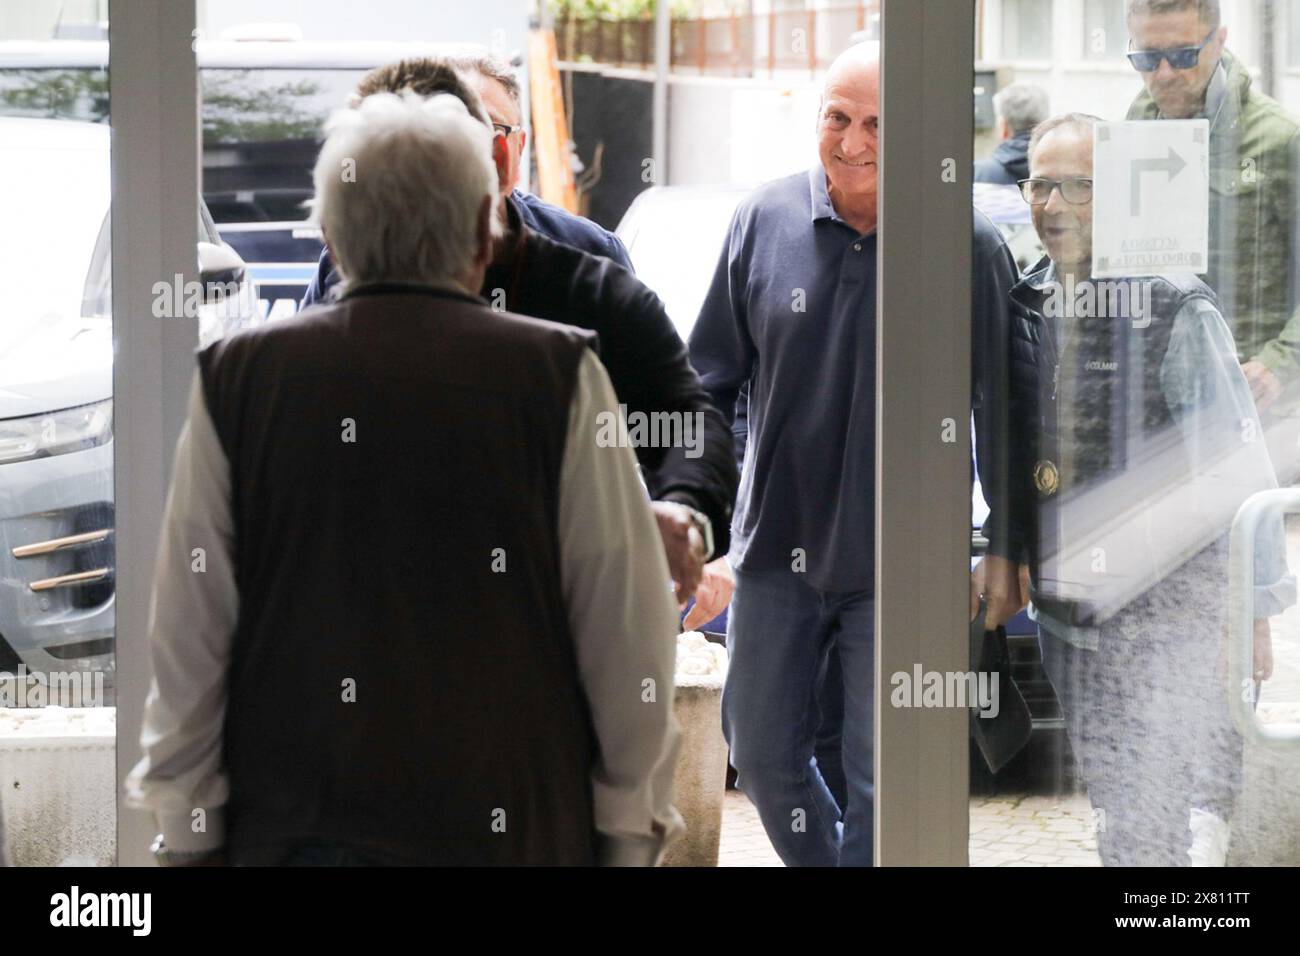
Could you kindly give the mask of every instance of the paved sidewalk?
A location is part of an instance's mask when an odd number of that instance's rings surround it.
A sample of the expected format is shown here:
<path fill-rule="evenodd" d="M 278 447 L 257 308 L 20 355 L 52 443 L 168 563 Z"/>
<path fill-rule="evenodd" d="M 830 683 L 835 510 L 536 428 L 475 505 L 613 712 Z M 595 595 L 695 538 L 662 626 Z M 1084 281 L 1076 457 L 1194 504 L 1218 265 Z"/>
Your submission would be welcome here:
<path fill-rule="evenodd" d="M 970 862 L 972 866 L 1100 866 L 1092 830 L 1092 813 L 1085 796 L 1000 796 L 994 798 L 978 797 L 971 800 Z M 719 866 L 781 866 L 750 801 L 740 791 L 729 791 L 725 797 Z"/>
<path fill-rule="evenodd" d="M 1004 795 L 1005 796 L 972 798 L 970 824 L 970 862 L 972 866 L 1097 867 L 1101 865 L 1093 829 L 1093 813 L 1086 797 L 1081 795 L 1057 797 Z"/>
<path fill-rule="evenodd" d="M 767 837 L 757 812 L 750 800 L 739 790 L 728 790 L 725 796 L 719 854 L 719 867 L 779 866 L 783 865 Z"/>

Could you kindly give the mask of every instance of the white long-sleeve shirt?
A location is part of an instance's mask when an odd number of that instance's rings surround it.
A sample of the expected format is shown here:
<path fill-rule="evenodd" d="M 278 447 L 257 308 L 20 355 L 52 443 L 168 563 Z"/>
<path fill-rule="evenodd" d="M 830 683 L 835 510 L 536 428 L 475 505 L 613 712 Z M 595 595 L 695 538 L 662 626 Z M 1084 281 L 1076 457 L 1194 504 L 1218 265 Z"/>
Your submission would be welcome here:
<path fill-rule="evenodd" d="M 650 865 L 685 828 L 670 799 L 680 731 L 672 714 L 677 616 L 661 540 L 630 448 L 597 445 L 601 413 L 618 414 L 617 400 L 606 371 L 589 350 L 580 362 L 571 404 L 561 473 L 558 521 L 561 580 L 582 688 L 587 697 L 598 747 L 591 775 L 601 864 Z M 188 421 L 179 438 L 156 566 L 149 632 L 154 677 L 146 703 L 141 740 L 144 756 L 126 779 L 128 805 L 154 810 L 168 849 L 182 852 L 215 849 L 225 843 L 223 809 L 230 792 L 222 760 L 226 679 L 240 600 L 234 576 L 230 469 L 195 375 L 190 394 Z M 193 571 L 199 547 L 203 548 L 204 572 Z M 434 767 L 432 773 L 456 772 Z"/>

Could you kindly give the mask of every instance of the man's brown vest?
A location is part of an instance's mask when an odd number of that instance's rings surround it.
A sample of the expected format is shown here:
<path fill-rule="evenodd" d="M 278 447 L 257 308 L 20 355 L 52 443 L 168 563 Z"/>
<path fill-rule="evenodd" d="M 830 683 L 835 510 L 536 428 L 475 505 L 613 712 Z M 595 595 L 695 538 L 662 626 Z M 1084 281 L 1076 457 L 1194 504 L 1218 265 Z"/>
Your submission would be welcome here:
<path fill-rule="evenodd" d="M 216 343 L 199 354 L 205 399 L 231 467 L 239 614 L 230 667 L 223 761 L 229 776 L 228 849 L 247 860 L 301 843 L 345 845 L 386 858 L 437 864 L 590 864 L 595 856 L 590 770 L 595 749 L 561 592 L 557 520 L 561 463 L 579 360 L 595 336 L 566 326 L 494 312 L 475 297 L 403 286 L 374 288 Z"/>

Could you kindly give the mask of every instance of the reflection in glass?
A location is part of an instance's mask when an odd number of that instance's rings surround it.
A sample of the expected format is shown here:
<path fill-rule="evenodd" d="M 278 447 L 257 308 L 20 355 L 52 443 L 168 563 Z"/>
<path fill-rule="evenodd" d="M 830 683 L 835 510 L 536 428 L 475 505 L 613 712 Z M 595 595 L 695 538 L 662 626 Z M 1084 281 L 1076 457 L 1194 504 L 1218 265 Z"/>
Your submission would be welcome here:
<path fill-rule="evenodd" d="M 1091 203 L 1040 188 L 1018 221 L 982 183 L 975 200 L 997 222 L 1025 273 L 1012 295 L 1005 339 L 992 323 L 974 330 L 992 355 L 1003 349 L 1008 420 L 1004 432 L 976 420 L 980 455 L 1007 463 L 1008 477 L 999 488 L 996 469 L 981 466 L 982 489 L 993 518 L 1012 515 L 1010 527 L 984 524 L 989 549 L 974 581 L 995 624 L 1009 616 L 1015 674 L 1034 714 L 1034 734 L 1021 756 L 996 777 L 973 764 L 972 863 L 1217 865 L 1300 862 L 1297 762 L 1243 741 L 1231 724 L 1229 702 L 1243 694 L 1264 720 L 1300 723 L 1300 618 L 1292 570 L 1300 539 L 1278 519 L 1268 521 L 1255 546 L 1253 668 L 1243 687 L 1230 689 L 1227 678 L 1228 534 L 1235 514 L 1250 494 L 1300 478 L 1300 250 L 1294 240 L 1300 207 L 1300 123 L 1293 112 L 1300 94 L 1289 78 L 1258 75 L 1227 46 L 1228 38 L 1251 38 L 1264 22 L 1259 3 L 1089 2 L 1050 4 L 1062 44 L 1079 56 L 1031 71 L 1018 62 L 1051 60 L 1048 41 L 1035 53 L 1007 31 L 1025 19 L 1024 4 L 984 0 L 982 15 L 1002 30 L 1001 62 L 986 62 L 1001 84 L 1035 82 L 1053 94 L 1052 116 L 1026 144 L 1029 177 L 1058 181 L 1095 176 Z M 1209 259 L 1204 272 L 1094 277 L 1092 237 L 1093 210 L 1128 208 L 1135 169 L 1092 170 L 1092 137 L 1096 119 L 1142 124 L 1133 163 L 1164 158 L 1163 121 L 1201 118 L 1208 126 L 1208 149 L 1200 177 L 1166 169 L 1165 219 L 1196 205 L 1184 190 L 1208 182 Z M 1125 51 L 1193 51 L 1169 56 L 1135 70 Z M 998 793 L 1021 794 L 1015 821 L 997 815 Z M 1294 3 L 1277 40 L 1294 43 Z M 1027 610 L 1011 615 L 1023 602 L 1016 571 L 1028 573 Z M 1024 255 L 1031 234 L 1039 256 Z M 1083 61 L 1116 65 L 1102 72 Z"/>

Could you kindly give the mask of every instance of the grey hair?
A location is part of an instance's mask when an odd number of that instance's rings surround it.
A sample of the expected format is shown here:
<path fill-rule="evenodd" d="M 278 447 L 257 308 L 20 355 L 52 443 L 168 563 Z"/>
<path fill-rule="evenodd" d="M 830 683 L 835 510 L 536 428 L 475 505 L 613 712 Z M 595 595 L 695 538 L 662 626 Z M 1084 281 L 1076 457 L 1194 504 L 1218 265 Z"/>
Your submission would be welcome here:
<path fill-rule="evenodd" d="M 1128 0 L 1126 8 L 1126 20 L 1138 16 L 1154 15 L 1196 9 L 1199 20 L 1211 30 L 1217 29 L 1221 22 L 1220 0 Z"/>
<path fill-rule="evenodd" d="M 1034 127 L 1028 146 L 1028 154 L 1031 159 L 1035 150 L 1045 136 L 1059 128 L 1067 126 L 1085 131 L 1091 136 L 1096 123 L 1103 121 L 1099 116 L 1078 112 L 1070 112 L 1055 116 L 1045 120 Z"/>
<path fill-rule="evenodd" d="M 447 93 L 422 99 L 412 91 L 399 94 L 379 93 L 364 98 L 356 108 L 335 111 L 326 126 L 327 136 L 314 169 L 315 213 L 328 239 L 339 269 L 348 284 L 387 280 L 426 283 L 457 281 L 472 267 L 477 248 L 479 214 L 485 199 L 494 204 L 498 193 L 498 178 L 491 154 L 492 131 L 472 117 L 461 100 Z"/>
<path fill-rule="evenodd" d="M 1012 133 L 1017 134 L 1030 130 L 1049 116 L 1049 101 L 1047 92 L 1042 87 L 1027 83 L 1012 83 L 993 96 L 993 102 L 997 115 L 1005 119 Z"/>
<path fill-rule="evenodd" d="M 514 69 L 506 62 L 500 58 L 487 53 L 457 55 L 451 59 L 456 67 L 464 71 L 475 72 L 500 83 L 517 107 L 521 107 L 521 87 Z"/>

